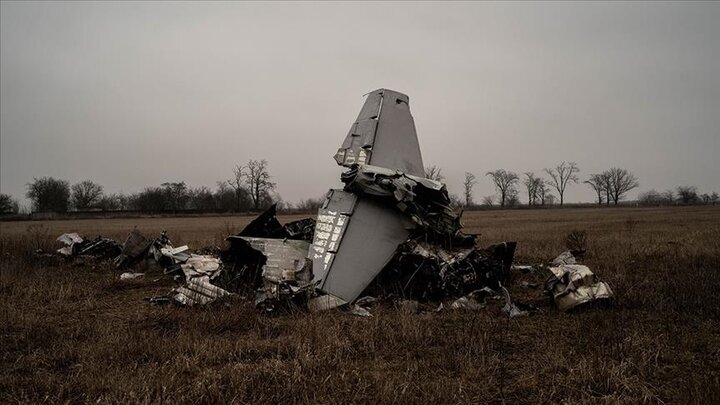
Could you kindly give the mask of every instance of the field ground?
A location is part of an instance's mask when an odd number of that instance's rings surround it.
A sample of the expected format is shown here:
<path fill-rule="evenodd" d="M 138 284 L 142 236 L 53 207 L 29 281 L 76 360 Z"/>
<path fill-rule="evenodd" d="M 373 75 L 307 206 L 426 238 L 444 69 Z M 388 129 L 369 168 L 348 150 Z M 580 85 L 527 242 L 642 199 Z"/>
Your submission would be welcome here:
<path fill-rule="evenodd" d="M 464 218 L 467 232 L 482 232 L 481 245 L 512 239 L 518 241 L 516 263 L 544 263 L 564 250 L 564 235 L 575 229 L 588 231 L 587 265 L 613 288 L 617 297 L 614 307 L 562 314 L 539 291 L 513 286 L 511 292 L 516 301 L 537 303 L 542 311 L 529 317 L 508 319 L 493 311 L 464 312 L 446 310 L 438 313 L 411 315 L 384 306 L 372 308 L 373 318 L 358 318 L 342 312 L 302 313 L 273 317 L 257 314 L 251 304 L 241 301 L 201 308 L 150 305 L 143 298 L 168 292 L 173 284 L 160 275 L 122 283 L 110 264 L 73 265 L 32 256 L 34 249 L 52 250 L 54 237 L 71 230 L 90 236 L 98 234 L 122 240 L 134 226 L 150 236 L 166 229 L 175 245 L 187 244 L 194 248 L 220 245 L 225 235 L 239 230 L 251 217 L 158 218 L 29 222 L 0 222 L 0 402 L 234 402 L 245 403 L 298 402 L 346 403 L 369 402 L 429 403 L 540 402 L 611 402 L 720 403 L 720 207 L 654 208 L 517 210 L 468 212 Z"/>

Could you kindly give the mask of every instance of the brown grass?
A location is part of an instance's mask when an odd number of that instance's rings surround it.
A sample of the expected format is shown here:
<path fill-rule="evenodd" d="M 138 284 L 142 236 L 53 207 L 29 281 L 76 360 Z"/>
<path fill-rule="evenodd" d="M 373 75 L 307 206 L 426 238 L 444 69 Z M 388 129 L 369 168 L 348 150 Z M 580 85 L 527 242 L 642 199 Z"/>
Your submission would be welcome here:
<path fill-rule="evenodd" d="M 530 263 L 546 261 L 564 249 L 566 233 L 576 229 L 587 231 L 586 264 L 611 285 L 618 296 L 614 307 L 562 315 L 538 291 L 512 287 L 515 300 L 540 304 L 542 311 L 532 317 L 509 320 L 491 310 L 410 315 L 384 307 L 372 308 L 374 318 L 359 318 L 336 312 L 269 317 L 257 314 L 251 304 L 240 301 L 203 308 L 152 307 L 143 298 L 169 291 L 172 283 L 159 275 L 121 284 L 110 264 L 88 263 L 78 266 L 53 259 L 38 259 L 28 253 L 37 248 L 50 250 L 57 235 L 71 230 L 90 235 L 100 234 L 122 240 L 134 226 L 151 235 L 166 228 L 176 245 L 188 243 L 193 248 L 219 244 L 228 232 L 234 232 L 251 219 L 247 217 L 122 219 L 0 223 L 0 402 L 300 402 L 345 403 L 370 402 L 430 403 L 435 402 L 624 402 L 719 403 L 720 393 L 720 209 L 708 207 L 648 209 L 578 209 L 469 212 L 465 219 L 467 231 L 483 233 L 482 244 L 505 240 L 518 240 L 517 262 Z"/>

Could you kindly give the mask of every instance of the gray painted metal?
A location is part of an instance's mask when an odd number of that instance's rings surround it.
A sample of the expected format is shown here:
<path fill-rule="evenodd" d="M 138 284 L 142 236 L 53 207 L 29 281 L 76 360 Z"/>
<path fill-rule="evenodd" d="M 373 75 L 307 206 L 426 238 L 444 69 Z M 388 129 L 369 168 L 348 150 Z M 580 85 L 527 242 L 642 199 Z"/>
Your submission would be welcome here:
<path fill-rule="evenodd" d="M 341 298 L 348 302 L 353 302 L 385 266 L 391 259 L 398 245 L 406 241 L 409 235 L 408 228 L 412 226 L 407 220 L 394 209 L 372 199 L 359 197 L 357 204 L 348 224 L 337 252 L 334 256 L 331 266 L 320 286 L 321 290 Z"/>
<path fill-rule="evenodd" d="M 391 169 L 396 169 L 408 174 L 425 178 L 424 168 L 413 118 L 410 112 L 408 96 L 401 93 L 386 89 L 380 89 L 369 93 L 356 121 L 352 126 L 342 145 L 335 156 L 336 163 L 348 167 L 354 164 L 370 164 Z"/>
<path fill-rule="evenodd" d="M 412 224 L 391 206 L 387 206 L 370 198 L 359 197 L 354 194 L 340 190 L 331 190 L 319 212 L 314 241 L 308 256 L 313 260 L 313 269 L 315 280 L 320 280 L 319 289 L 347 302 L 353 302 L 391 259 L 398 245 L 407 239 Z"/>
<path fill-rule="evenodd" d="M 406 241 L 413 223 L 394 208 L 373 199 L 341 190 L 330 190 L 323 205 L 319 210 L 314 239 L 308 255 L 313 262 L 313 273 L 321 291 L 348 302 L 355 300 L 391 259 L 398 245 Z M 350 167 L 354 164 L 370 164 L 393 171 L 398 170 L 407 174 L 424 178 L 425 173 L 413 118 L 410 113 L 407 95 L 390 90 L 380 89 L 369 94 L 356 120 L 334 158 L 339 165 Z"/>

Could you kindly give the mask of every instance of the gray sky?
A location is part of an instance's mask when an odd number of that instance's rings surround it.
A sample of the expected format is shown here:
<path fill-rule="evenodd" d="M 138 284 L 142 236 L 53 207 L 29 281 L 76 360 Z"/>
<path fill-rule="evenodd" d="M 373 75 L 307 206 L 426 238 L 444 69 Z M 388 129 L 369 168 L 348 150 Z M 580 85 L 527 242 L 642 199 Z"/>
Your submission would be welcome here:
<path fill-rule="evenodd" d="M 340 167 L 331 159 L 361 108 L 363 94 L 383 86 L 409 95 L 425 163 L 442 166 L 450 192 L 460 194 L 463 172 L 470 171 L 480 177 L 474 199 L 495 193 L 485 172 L 499 168 L 538 172 L 564 159 L 578 162 L 582 178 L 611 166 L 627 167 L 638 175 L 642 190 L 670 188 L 680 184 L 697 185 L 701 191 L 720 191 L 720 5 L 709 3 L 258 3 L 2 3 L 0 13 L 0 191 L 21 197 L 32 178 L 49 175 L 75 182 L 88 178 L 103 184 L 107 192 L 132 192 L 167 181 L 186 181 L 190 186 L 209 185 L 230 176 L 233 165 L 252 159 L 267 158 L 280 194 L 287 201 L 319 196 L 339 181 Z M 571 186 L 566 201 L 592 201 L 594 194 L 585 185 Z"/>

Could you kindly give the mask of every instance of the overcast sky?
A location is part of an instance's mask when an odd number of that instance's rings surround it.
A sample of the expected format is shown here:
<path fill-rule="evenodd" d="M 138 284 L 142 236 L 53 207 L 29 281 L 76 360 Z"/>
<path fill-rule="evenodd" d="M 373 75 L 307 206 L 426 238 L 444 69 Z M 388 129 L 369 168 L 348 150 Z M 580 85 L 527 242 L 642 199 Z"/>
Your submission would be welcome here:
<path fill-rule="evenodd" d="M 640 178 L 640 191 L 695 184 L 701 191 L 720 191 L 720 5 L 709 3 L 284 3 L 59 3 L 3 3 L 0 10 L 0 191 L 21 198 L 33 177 L 54 176 L 73 182 L 91 178 L 110 192 L 133 192 L 171 180 L 210 186 L 231 175 L 231 168 L 250 159 L 267 159 L 282 198 L 291 202 L 320 195 L 339 182 L 340 169 L 332 158 L 365 101 L 361 95 L 383 86 L 409 95 L 425 164 L 441 165 L 451 193 L 461 194 L 462 173 L 469 170 L 479 177 L 474 199 L 495 193 L 485 172 L 499 168 L 539 172 L 565 159 L 579 163 L 582 178 L 612 166 L 627 167 Z M 592 201 L 594 194 L 586 185 L 571 185 L 566 201 Z"/>

